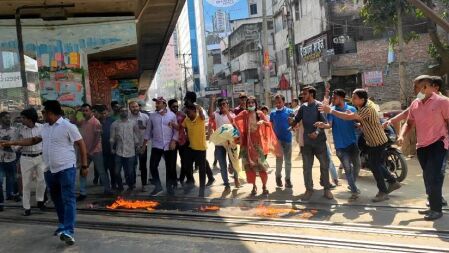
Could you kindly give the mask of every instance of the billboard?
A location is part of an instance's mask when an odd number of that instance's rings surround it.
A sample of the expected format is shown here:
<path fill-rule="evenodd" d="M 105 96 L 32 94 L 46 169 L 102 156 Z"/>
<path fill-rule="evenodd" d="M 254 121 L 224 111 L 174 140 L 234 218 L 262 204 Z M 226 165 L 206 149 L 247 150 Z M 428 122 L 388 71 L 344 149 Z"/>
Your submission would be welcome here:
<path fill-rule="evenodd" d="M 204 22 L 206 37 L 206 43 L 208 50 L 219 49 L 220 41 L 226 37 L 231 33 L 231 21 L 234 20 L 247 18 L 249 17 L 248 4 L 248 0 L 203 0 L 203 6 Z"/>

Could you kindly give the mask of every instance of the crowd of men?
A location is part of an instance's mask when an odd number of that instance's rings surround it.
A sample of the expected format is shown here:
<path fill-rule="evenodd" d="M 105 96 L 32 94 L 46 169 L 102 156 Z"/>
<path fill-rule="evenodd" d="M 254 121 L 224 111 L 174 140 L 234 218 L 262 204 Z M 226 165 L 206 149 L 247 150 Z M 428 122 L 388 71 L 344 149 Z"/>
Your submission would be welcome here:
<path fill-rule="evenodd" d="M 58 215 L 59 225 L 55 233 L 68 244 L 74 244 L 73 235 L 77 201 L 83 201 L 88 195 L 86 184 L 90 166 L 94 168 L 94 184 L 101 184 L 105 195 L 121 194 L 125 189 L 130 192 L 136 190 L 137 170 L 140 169 L 141 190 L 145 191 L 148 184 L 153 185 L 150 195 L 156 196 L 164 192 L 159 172 L 159 164 L 163 156 L 165 163 L 165 185 L 167 195 L 173 196 L 180 184 L 187 195 L 195 186 L 194 167 L 199 171 L 199 187 L 198 196 L 204 197 L 206 188 L 216 182 L 207 158 L 207 135 L 225 125 L 235 125 L 234 121 L 247 111 L 256 112 L 257 124 L 251 124 L 249 117 L 248 132 L 268 124 L 274 131 L 279 155 L 276 156 L 275 180 L 277 187 L 292 188 L 291 173 L 293 144 L 299 145 L 302 158 L 305 190 L 301 200 L 308 201 L 314 193 L 312 170 L 315 156 L 320 164 L 320 182 L 326 199 L 333 199 L 332 189 L 339 184 L 324 129 L 332 129 L 336 154 L 345 172 L 350 194 L 349 201 L 356 201 L 361 193 L 357 185 L 357 176 L 360 169 L 360 154 L 358 143 L 362 137 L 368 149 L 368 166 L 372 171 L 378 190 L 372 202 L 388 201 L 390 193 L 400 188 L 400 184 L 385 166 L 385 148 L 389 141 L 383 128 L 399 120 L 407 120 L 397 140 L 400 145 L 412 126 L 416 126 L 418 159 L 424 172 L 424 182 L 430 208 L 419 212 L 429 221 L 442 217 L 444 168 L 449 146 L 449 100 L 438 93 L 443 82 L 440 77 L 420 76 L 413 81 L 417 98 L 406 111 L 382 125 L 375 107 L 364 89 L 356 89 L 352 95 L 352 106 L 345 99 L 347 95 L 344 90 L 336 89 L 330 94 L 328 89 L 324 102 L 316 101 L 317 90 L 312 87 L 303 87 L 301 95 L 287 108 L 284 95 L 274 96 L 275 108 L 271 112 L 265 105 L 258 108 L 254 98 L 241 93 L 238 107 L 231 109 L 227 99 L 212 97 L 208 113 L 210 130 L 206 131 L 206 111 L 196 103 L 196 93 L 187 91 L 181 110 L 177 99 L 154 98 L 155 112 L 145 113 L 137 102 L 133 101 L 126 106 L 121 106 L 115 102 L 111 103 L 111 114 L 106 105 L 81 105 L 82 117 L 66 118 L 58 101 L 46 101 L 42 113 L 44 122 L 39 123 L 38 113 L 32 108 L 21 111 L 21 124 L 16 127 L 12 125 L 10 114 L 6 112 L 0 113 L 0 188 L 3 190 L 3 178 L 6 177 L 6 200 L 19 200 L 19 188 L 22 188 L 23 215 L 31 215 L 30 193 L 35 180 L 37 206 L 45 209 L 46 191 L 50 194 Z M 218 162 L 224 186 L 224 195 L 231 193 L 231 182 L 237 189 L 243 183 L 230 161 L 229 149 L 217 143 L 213 156 Z M 75 196 L 77 168 L 79 169 L 79 196 Z M 178 154 L 182 163 L 179 176 L 176 167 Z M 4 196 L 1 190 L 0 195 L 0 211 L 3 211 Z M 21 183 L 16 180 L 17 167 L 21 175 Z M 268 193 L 265 175 L 263 195 Z M 261 159 L 266 160 L 266 153 L 259 153 Z M 150 153 L 148 174 L 148 153 Z M 257 190 L 254 182 L 253 193 Z"/>

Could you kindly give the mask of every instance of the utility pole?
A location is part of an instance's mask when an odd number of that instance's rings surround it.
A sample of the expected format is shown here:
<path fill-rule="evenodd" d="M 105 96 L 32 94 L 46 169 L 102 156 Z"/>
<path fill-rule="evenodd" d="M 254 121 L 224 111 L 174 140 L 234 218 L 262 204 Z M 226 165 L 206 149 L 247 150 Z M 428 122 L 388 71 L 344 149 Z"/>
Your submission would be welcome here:
<path fill-rule="evenodd" d="M 298 73 L 296 57 L 295 42 L 295 38 L 293 22 L 293 15 L 292 0 L 287 1 L 288 7 L 288 12 L 287 16 L 288 20 L 288 28 L 289 46 L 289 50 L 291 62 L 291 66 L 290 69 L 292 70 L 291 77 L 293 81 L 291 84 L 293 98 L 298 98 Z"/>
<path fill-rule="evenodd" d="M 403 28 L 402 11 L 401 4 L 401 0 L 396 0 L 397 17 L 398 23 L 397 21 L 398 49 L 399 74 L 400 90 L 400 100 L 402 105 L 405 106 L 407 105 L 408 97 L 409 93 L 407 88 L 406 79 L 407 79 L 405 63 L 404 54 L 404 45 Z"/>
<path fill-rule="evenodd" d="M 271 107 L 270 86 L 270 71 L 269 66 L 266 61 L 265 59 L 266 55 L 269 55 L 268 40 L 268 35 L 267 14 L 267 7 L 266 0 L 262 0 L 262 14 L 263 18 L 262 27 L 263 46 L 264 54 L 264 65 L 264 79 L 263 81 L 264 89 L 265 105 L 269 107 L 270 108 Z"/>

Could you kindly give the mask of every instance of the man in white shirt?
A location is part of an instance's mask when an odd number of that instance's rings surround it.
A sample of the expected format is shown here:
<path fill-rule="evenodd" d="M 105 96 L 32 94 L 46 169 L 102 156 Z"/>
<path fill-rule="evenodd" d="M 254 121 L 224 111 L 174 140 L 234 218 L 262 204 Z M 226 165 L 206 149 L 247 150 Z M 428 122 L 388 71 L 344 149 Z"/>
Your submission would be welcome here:
<path fill-rule="evenodd" d="M 42 155 L 42 143 L 30 146 L 26 146 L 21 149 L 20 166 L 22 178 L 23 192 L 23 200 L 24 216 L 28 216 L 31 215 L 31 208 L 30 201 L 31 189 L 33 181 L 33 174 L 36 174 L 36 198 L 37 204 L 40 209 L 44 209 L 44 202 L 45 188 L 46 188 L 44 176 L 45 166 Z M 41 135 L 42 125 L 37 123 L 38 117 L 36 110 L 33 108 L 22 110 L 21 114 L 23 121 L 23 125 L 17 131 L 16 139 L 26 139 L 36 137 Z"/>
<path fill-rule="evenodd" d="M 76 210 L 75 181 L 76 183 L 76 157 L 74 144 L 78 145 L 81 159 L 81 173 L 86 176 L 88 172 L 86 146 L 77 127 L 61 117 L 63 113 L 60 103 L 55 100 L 49 100 L 44 103 L 44 109 L 42 113 L 47 123 L 43 125 L 42 130 L 40 135 L 30 138 L 14 141 L 4 141 L 0 142 L 3 147 L 14 146 L 32 146 L 42 142 L 42 152 L 43 160 L 47 169 L 45 173 L 45 180 L 49 189 L 58 217 L 59 224 L 57 229 L 53 234 L 59 236 L 61 241 L 64 241 L 68 245 L 75 244 L 74 233 Z"/>
<path fill-rule="evenodd" d="M 217 112 L 215 109 L 215 105 L 216 97 L 213 95 L 209 109 L 209 116 L 213 121 L 214 119 L 217 129 L 221 127 L 222 125 L 227 124 L 232 124 L 235 117 L 234 113 L 230 111 L 228 100 L 224 98 L 219 98 L 217 101 L 217 105 L 219 109 Z M 221 174 L 225 187 L 224 194 L 228 194 L 231 192 L 230 187 L 228 176 L 227 156 L 227 152 L 226 148 L 222 145 L 215 145 L 215 155 L 219 163 Z M 240 187 L 239 179 L 238 178 L 238 174 L 234 172 L 234 180 L 236 188 Z"/>

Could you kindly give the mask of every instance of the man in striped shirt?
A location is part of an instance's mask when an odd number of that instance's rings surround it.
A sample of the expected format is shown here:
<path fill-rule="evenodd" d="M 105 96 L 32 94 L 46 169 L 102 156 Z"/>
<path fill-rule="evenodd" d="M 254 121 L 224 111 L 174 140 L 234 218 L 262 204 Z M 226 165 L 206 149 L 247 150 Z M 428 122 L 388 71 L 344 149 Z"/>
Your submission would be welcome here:
<path fill-rule="evenodd" d="M 329 105 L 321 105 L 320 110 L 333 115 L 344 120 L 355 120 L 360 122 L 368 150 L 368 163 L 376 181 L 379 192 L 372 200 L 374 202 L 379 202 L 390 199 L 389 198 L 388 194 L 395 190 L 399 189 L 401 186 L 391 174 L 385 172 L 386 170 L 384 160 L 386 156 L 385 149 L 388 139 L 381 124 L 376 110 L 372 107 L 367 105 L 368 103 L 368 94 L 366 90 L 362 89 L 357 89 L 353 92 L 352 99 L 353 104 L 357 107 L 358 111 L 357 113 L 347 112 L 342 112 L 334 110 Z M 389 182 L 389 187 L 386 186 L 385 179 Z"/>

